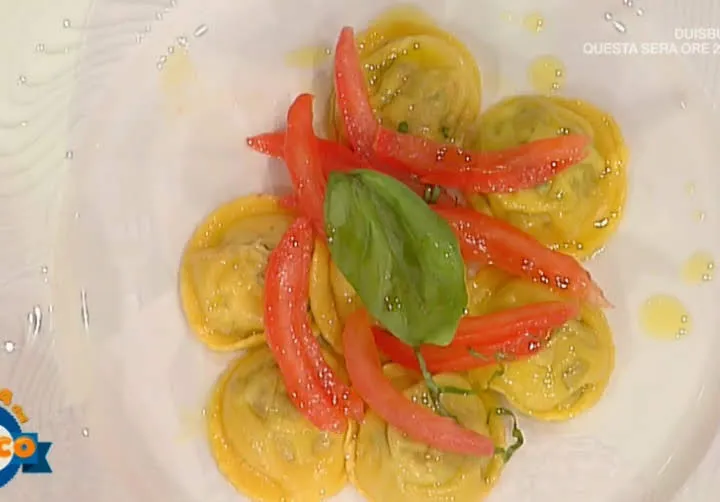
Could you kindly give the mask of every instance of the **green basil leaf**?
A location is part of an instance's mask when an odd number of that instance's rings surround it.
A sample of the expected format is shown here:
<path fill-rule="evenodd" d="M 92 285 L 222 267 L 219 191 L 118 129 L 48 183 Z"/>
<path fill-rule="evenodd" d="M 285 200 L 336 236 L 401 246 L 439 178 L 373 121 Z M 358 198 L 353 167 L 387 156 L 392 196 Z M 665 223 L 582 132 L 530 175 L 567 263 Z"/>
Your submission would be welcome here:
<path fill-rule="evenodd" d="M 359 170 L 349 173 L 334 172 L 330 174 L 324 207 L 329 247 L 334 262 L 356 291 L 370 314 L 398 338 L 412 346 L 423 344 L 447 345 L 451 342 L 467 303 L 467 293 L 465 285 L 465 269 L 457 240 L 448 223 L 431 210 L 421 198 L 406 186 L 393 178 L 371 170 Z"/>

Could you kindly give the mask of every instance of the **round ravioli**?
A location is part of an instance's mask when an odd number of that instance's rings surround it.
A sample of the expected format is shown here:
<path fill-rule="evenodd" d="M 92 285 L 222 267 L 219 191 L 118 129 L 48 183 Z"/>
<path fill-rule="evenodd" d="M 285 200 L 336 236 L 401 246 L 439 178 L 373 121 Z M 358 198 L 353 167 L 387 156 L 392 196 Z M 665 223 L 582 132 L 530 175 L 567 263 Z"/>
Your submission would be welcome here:
<path fill-rule="evenodd" d="M 377 20 L 364 32 L 358 35 L 357 43 L 369 90 L 371 105 L 382 125 L 402 132 L 430 138 L 437 141 L 462 143 L 477 122 L 481 101 L 481 76 L 473 56 L 459 40 L 436 26 L 433 21 L 414 10 L 400 9 Z M 330 132 L 338 137 L 343 136 L 334 93 L 330 100 Z"/>
<path fill-rule="evenodd" d="M 504 194 L 470 195 L 469 199 L 476 209 L 490 213 L 529 233 L 548 246 L 581 259 L 587 258 L 603 247 L 617 227 L 622 215 L 626 199 L 628 151 L 619 127 L 612 117 L 589 103 L 579 100 L 545 96 L 520 96 L 501 101 L 482 115 L 475 147 L 488 151 L 505 149 L 529 142 L 562 134 L 582 134 L 593 138 L 586 159 L 556 176 L 549 182 L 535 188 Z"/>
<path fill-rule="evenodd" d="M 557 421 L 571 419 L 595 405 L 603 395 L 613 371 L 615 351 L 610 328 L 604 315 L 600 309 L 583 305 L 579 318 L 568 322 L 554 331 L 546 346 L 530 358 L 520 361 L 509 361 L 470 372 L 470 377 L 473 382 L 494 390 L 504 395 L 514 408 L 525 414 L 542 420 Z M 491 302 L 491 309 L 496 311 L 536 302 L 558 300 L 560 296 L 539 285 L 519 280 L 512 280 L 496 292 Z"/>
<path fill-rule="evenodd" d="M 216 384 L 208 410 L 208 431 L 211 450 L 219 469 L 236 489 L 254 500 L 272 502 L 303 502 L 320 501 L 340 491 L 346 483 L 345 448 L 352 431 L 342 435 L 321 431 L 298 412 L 287 396 L 281 375 L 271 352 L 266 347 L 258 347 L 233 362 Z M 337 362 L 325 353 L 327 361 L 337 368 Z"/>
<path fill-rule="evenodd" d="M 292 216 L 282 209 L 276 197 L 265 195 L 254 195 L 240 198 L 220 207 L 200 224 L 187 244 L 180 267 L 180 292 L 182 304 L 188 322 L 201 341 L 213 350 L 234 350 L 252 346 L 263 342 L 264 294 L 264 282 L 265 270 L 270 252 L 277 244 L 292 220 Z"/>
<path fill-rule="evenodd" d="M 489 491 L 499 476 L 504 461 L 500 453 L 491 458 L 480 458 L 442 452 L 412 440 L 386 423 L 370 409 L 359 428 L 355 442 L 349 443 L 348 470 L 350 480 L 357 489 L 371 501 L 379 502 L 392 501 L 399 502 L 448 501 L 476 501 Z M 491 392 L 474 392 L 468 380 L 457 374 L 444 374 L 433 377 L 440 388 L 452 389 L 455 393 L 446 392 L 441 395 L 442 404 L 462 425 L 492 438 L 497 446 L 503 449 L 506 445 L 505 425 L 498 411 L 500 405 Z M 403 392 L 409 399 L 431 406 L 427 388 L 418 376 L 394 364 L 384 366 L 385 373 L 397 389 Z"/>

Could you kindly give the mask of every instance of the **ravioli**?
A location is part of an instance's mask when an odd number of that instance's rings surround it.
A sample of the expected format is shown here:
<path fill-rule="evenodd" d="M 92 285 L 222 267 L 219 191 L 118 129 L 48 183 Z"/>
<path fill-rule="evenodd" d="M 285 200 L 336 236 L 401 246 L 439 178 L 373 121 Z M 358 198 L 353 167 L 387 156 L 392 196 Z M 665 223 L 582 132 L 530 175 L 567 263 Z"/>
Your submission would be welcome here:
<path fill-rule="evenodd" d="M 346 484 L 345 453 L 346 443 L 352 435 L 352 428 L 344 435 L 320 431 L 297 410 L 288 398 L 279 370 L 269 349 L 261 347 L 252 350 L 232 363 L 218 381 L 212 395 L 208 410 L 208 431 L 211 450 L 219 469 L 236 489 L 254 500 L 265 502 L 309 502 L 322 500 L 339 492 Z M 324 355 L 337 371 L 338 365 L 330 354 Z"/>
<path fill-rule="evenodd" d="M 518 96 L 499 102 L 483 114 L 480 121 L 479 135 L 472 146 L 486 151 L 501 150 L 544 138 L 573 133 L 588 135 L 593 139 L 586 159 L 554 177 L 551 181 L 538 187 L 506 194 L 472 195 L 468 198 L 476 209 L 490 213 L 529 233 L 546 245 L 583 260 L 603 247 L 617 228 L 624 209 L 627 189 L 627 173 L 628 151 L 619 127 L 610 115 L 582 100 L 543 96 Z"/>
<path fill-rule="evenodd" d="M 462 144 L 476 123 L 481 103 L 481 76 L 473 56 L 458 39 L 437 27 L 433 21 L 415 10 L 410 11 L 406 8 L 384 16 L 357 37 L 358 49 L 367 79 L 371 105 L 379 121 L 387 127 L 407 133 L 425 137 L 438 141 Z M 337 138 L 342 136 L 342 129 L 333 91 L 330 98 L 330 130 Z"/>
<path fill-rule="evenodd" d="M 412 440 L 388 425 L 370 409 L 364 421 L 359 427 L 356 440 L 349 444 L 348 461 L 348 474 L 353 485 L 369 500 L 377 502 L 472 501 L 476 501 L 489 491 L 499 477 L 503 464 L 503 458 L 499 454 L 490 459 L 467 456 L 442 452 Z M 505 426 L 500 416 L 495 411 L 500 406 L 491 392 L 474 393 L 467 379 L 457 374 L 443 374 L 433 377 L 440 388 L 468 389 L 469 395 L 442 393 L 441 400 L 444 406 L 463 425 L 482 434 L 489 435 L 499 448 L 506 447 Z M 429 406 L 427 388 L 417 375 L 394 364 L 387 364 L 384 368 L 385 373 L 397 389 L 402 391 L 410 399 Z"/>
<path fill-rule="evenodd" d="M 222 206 L 207 217 L 194 232 L 185 249 L 180 268 L 180 292 L 182 305 L 188 322 L 200 340 L 211 349 L 225 351 L 246 348 L 263 342 L 264 292 L 264 274 L 270 252 L 277 244 L 292 220 L 291 216 L 282 209 L 276 197 L 265 195 L 253 195 L 240 198 Z"/>
<path fill-rule="evenodd" d="M 542 350 L 528 359 L 503 363 L 472 371 L 469 376 L 473 382 L 501 393 L 516 410 L 540 420 L 559 421 L 571 419 L 595 405 L 603 395 L 613 371 L 615 351 L 610 328 L 604 315 L 600 309 L 583 305 L 579 319 L 569 321 L 553 333 L 551 339 Z M 558 295 L 537 284 L 514 279 L 496 292 L 491 302 L 491 309 L 496 311 L 536 302 L 558 300 Z"/>
<path fill-rule="evenodd" d="M 315 245 L 310 273 L 309 297 L 311 311 L 321 335 L 337 353 L 342 354 L 343 350 L 342 333 L 343 325 L 336 309 L 336 301 L 331 278 L 331 265 L 330 254 L 326 244 L 321 239 L 317 239 Z"/>
<path fill-rule="evenodd" d="M 362 306 L 359 296 L 352 286 L 337 267 L 334 262 L 330 262 L 330 278 L 332 291 L 334 296 L 337 313 L 343 323 L 348 316 Z"/>
<path fill-rule="evenodd" d="M 497 268 L 493 266 L 484 266 L 473 274 L 469 274 L 467 281 L 468 300 L 467 315 L 477 316 L 484 315 L 490 312 L 492 298 L 494 294 L 502 285 L 511 280 L 511 276 Z"/>

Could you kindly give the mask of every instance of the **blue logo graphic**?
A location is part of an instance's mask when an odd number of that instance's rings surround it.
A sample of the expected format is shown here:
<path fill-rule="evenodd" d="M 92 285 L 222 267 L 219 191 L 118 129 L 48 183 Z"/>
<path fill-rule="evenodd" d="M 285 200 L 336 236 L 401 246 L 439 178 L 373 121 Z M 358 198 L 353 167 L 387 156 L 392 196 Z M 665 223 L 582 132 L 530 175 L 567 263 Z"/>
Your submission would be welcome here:
<path fill-rule="evenodd" d="M 21 424 L 29 421 L 20 406 L 9 408 L 13 393 L 5 389 L 0 392 L 0 489 L 6 485 L 20 472 L 30 474 L 45 474 L 53 472 L 46 458 L 53 443 L 39 441 L 38 433 L 23 432 Z"/>

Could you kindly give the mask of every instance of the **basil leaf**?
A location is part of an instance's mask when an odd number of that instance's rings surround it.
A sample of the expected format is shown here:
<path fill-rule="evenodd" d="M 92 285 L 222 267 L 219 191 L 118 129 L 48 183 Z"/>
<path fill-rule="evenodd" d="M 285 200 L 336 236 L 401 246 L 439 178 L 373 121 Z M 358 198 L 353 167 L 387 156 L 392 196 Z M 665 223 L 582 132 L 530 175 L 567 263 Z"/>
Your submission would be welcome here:
<path fill-rule="evenodd" d="M 389 176 L 371 170 L 357 170 L 350 173 L 334 172 L 330 174 L 324 208 L 329 247 L 334 262 L 357 292 L 369 313 L 395 336 L 415 348 L 421 344 L 447 345 L 451 342 L 467 303 L 467 292 L 465 286 L 465 269 L 456 237 L 447 222 L 430 209 L 422 199 L 402 183 Z"/>

